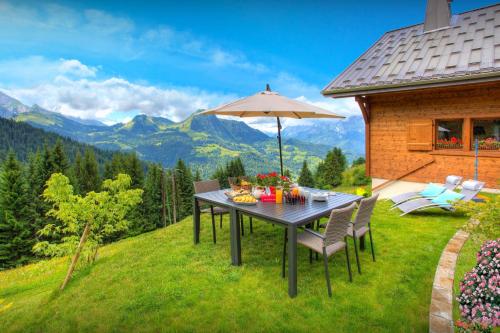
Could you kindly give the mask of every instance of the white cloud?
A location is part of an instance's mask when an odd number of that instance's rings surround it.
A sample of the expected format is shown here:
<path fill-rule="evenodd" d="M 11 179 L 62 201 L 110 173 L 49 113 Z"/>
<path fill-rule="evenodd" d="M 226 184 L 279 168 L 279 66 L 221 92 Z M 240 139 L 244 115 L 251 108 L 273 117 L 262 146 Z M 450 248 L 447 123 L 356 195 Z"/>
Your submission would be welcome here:
<path fill-rule="evenodd" d="M 80 61 L 73 59 L 68 60 L 60 59 L 58 69 L 61 74 L 67 74 L 74 75 L 78 77 L 95 77 L 98 68 L 84 65 Z"/>
<path fill-rule="evenodd" d="M 88 119 L 96 119 L 110 123 L 109 117 L 113 113 L 123 113 L 123 118 L 128 117 L 130 113 L 141 113 L 149 115 L 165 117 L 177 121 L 184 119 L 196 110 L 209 107 L 230 99 L 234 97 L 208 93 L 194 88 L 163 88 L 133 83 L 123 79 L 114 77 L 103 80 L 79 79 L 72 79 L 59 75 L 55 80 L 29 88 L 16 88 L 3 90 L 8 94 L 27 104 L 37 104 L 47 109 L 67 115 Z"/>
<path fill-rule="evenodd" d="M 38 84 L 42 82 L 46 82 L 60 75 L 64 75 L 68 77 L 75 78 L 95 77 L 98 70 L 97 67 L 88 66 L 83 64 L 79 61 L 74 59 L 67 59 L 49 60 L 40 56 L 31 56 L 31 57 L 7 60 L 0 60 L 0 81 L 6 86 L 15 84 L 19 86 L 26 86 Z"/>

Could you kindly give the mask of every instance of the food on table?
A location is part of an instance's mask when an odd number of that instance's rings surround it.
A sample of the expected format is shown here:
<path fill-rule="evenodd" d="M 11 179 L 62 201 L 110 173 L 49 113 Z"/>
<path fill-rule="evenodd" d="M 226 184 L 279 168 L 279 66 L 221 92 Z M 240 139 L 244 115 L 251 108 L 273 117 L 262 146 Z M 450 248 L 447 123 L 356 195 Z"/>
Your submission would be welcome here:
<path fill-rule="evenodd" d="M 239 189 L 237 190 L 233 190 L 224 192 L 226 196 L 227 196 L 232 199 L 238 196 L 249 195 L 250 193 L 250 191 L 243 189 Z"/>
<path fill-rule="evenodd" d="M 257 199 L 251 195 L 241 195 L 233 198 L 233 201 L 236 203 L 256 203 L 257 201 Z"/>

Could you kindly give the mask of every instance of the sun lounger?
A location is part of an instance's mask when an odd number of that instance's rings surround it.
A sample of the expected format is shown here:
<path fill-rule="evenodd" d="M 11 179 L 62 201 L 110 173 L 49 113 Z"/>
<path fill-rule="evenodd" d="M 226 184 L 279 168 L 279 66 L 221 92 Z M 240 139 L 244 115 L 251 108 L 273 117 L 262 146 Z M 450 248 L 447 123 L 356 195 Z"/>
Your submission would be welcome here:
<path fill-rule="evenodd" d="M 470 201 L 479 193 L 484 186 L 484 182 L 470 180 L 463 183 L 461 192 L 459 193 L 453 191 L 447 190 L 438 196 L 432 199 L 428 198 L 421 198 L 404 202 L 396 207 L 403 212 L 401 216 L 405 215 L 414 211 L 432 208 L 440 208 L 452 211 L 453 209 L 453 202 L 460 200 L 465 201 Z"/>
<path fill-rule="evenodd" d="M 427 185 L 425 189 L 419 192 L 409 192 L 394 196 L 390 199 L 394 202 L 393 208 L 398 205 L 409 200 L 420 198 L 432 198 L 437 196 L 442 193 L 446 190 L 454 190 L 460 183 L 463 177 L 451 175 L 446 178 L 444 186 L 439 185 L 431 183 Z"/>

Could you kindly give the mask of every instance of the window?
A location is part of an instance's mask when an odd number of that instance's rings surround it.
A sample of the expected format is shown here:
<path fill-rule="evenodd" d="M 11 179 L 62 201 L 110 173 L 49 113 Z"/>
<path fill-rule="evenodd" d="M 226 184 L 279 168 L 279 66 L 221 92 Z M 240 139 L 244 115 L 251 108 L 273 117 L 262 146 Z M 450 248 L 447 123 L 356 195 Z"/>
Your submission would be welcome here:
<path fill-rule="evenodd" d="M 463 120 L 436 120 L 436 149 L 462 149 L 463 147 L 462 135 L 463 131 Z"/>
<path fill-rule="evenodd" d="M 478 150 L 499 151 L 500 149 L 500 119 L 489 119 L 487 120 L 473 120 L 473 141 L 471 146 L 474 150 L 475 144 L 476 138 L 478 142 Z"/>

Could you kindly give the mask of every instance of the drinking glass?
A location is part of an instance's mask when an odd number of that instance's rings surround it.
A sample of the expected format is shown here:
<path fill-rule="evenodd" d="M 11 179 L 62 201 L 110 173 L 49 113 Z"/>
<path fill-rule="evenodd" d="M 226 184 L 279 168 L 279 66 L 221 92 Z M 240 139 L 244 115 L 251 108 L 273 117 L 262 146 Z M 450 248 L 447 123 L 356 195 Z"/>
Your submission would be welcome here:
<path fill-rule="evenodd" d="M 276 187 L 275 194 L 275 201 L 277 204 L 281 204 L 283 199 L 283 188 L 281 187 Z"/>

